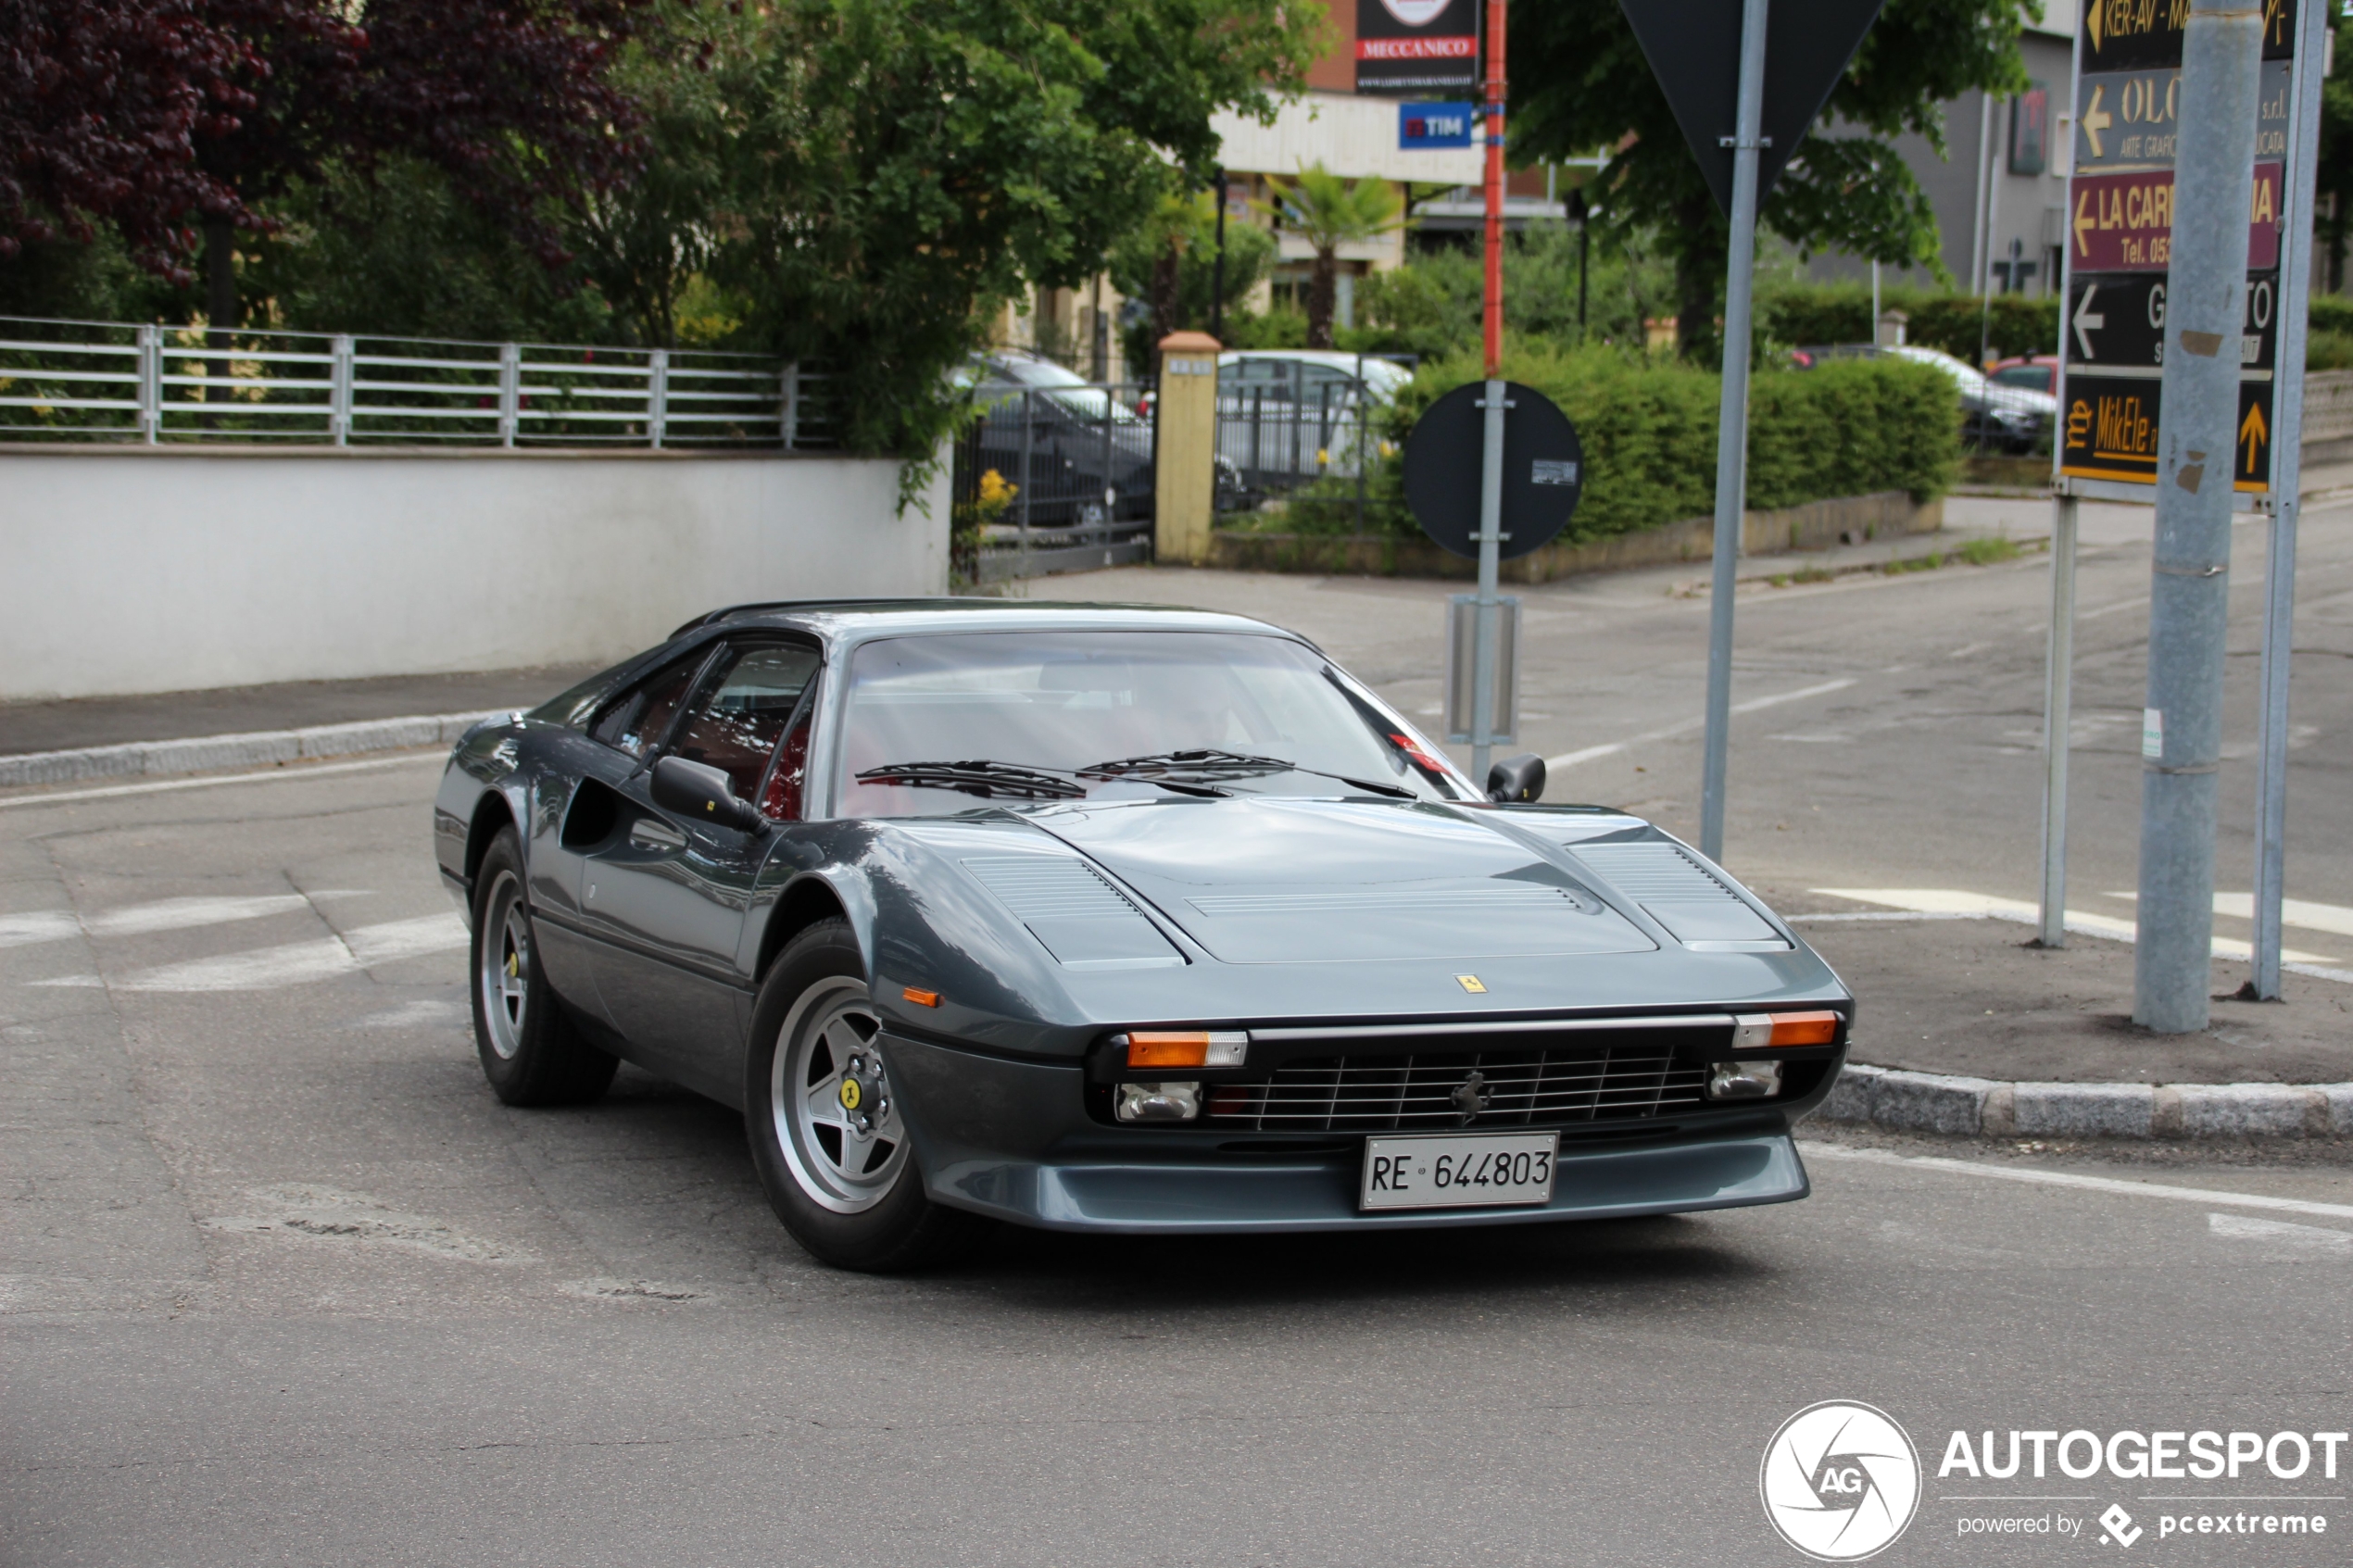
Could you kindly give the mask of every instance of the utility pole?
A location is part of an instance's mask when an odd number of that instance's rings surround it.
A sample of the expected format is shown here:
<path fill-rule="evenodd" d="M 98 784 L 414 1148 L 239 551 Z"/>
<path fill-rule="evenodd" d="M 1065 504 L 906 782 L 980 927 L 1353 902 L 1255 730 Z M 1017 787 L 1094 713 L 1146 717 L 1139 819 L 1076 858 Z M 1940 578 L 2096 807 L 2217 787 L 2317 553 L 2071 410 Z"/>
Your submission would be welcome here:
<path fill-rule="evenodd" d="M 1700 847 L 1710 859 L 1722 859 L 1736 578 L 1744 510 L 1753 282 L 1758 194 L 1768 0 L 1743 0 L 1734 157 L 1717 473 Z"/>
<path fill-rule="evenodd" d="M 2272 515 L 2267 565 L 2267 611 L 2261 666 L 2261 721 L 2259 733 L 2259 811 L 2252 973 L 2241 995 L 2258 1000 L 2280 1000 L 2290 675 L 2293 656 L 2294 580 L 2300 504 L 2302 411 L 2323 69 L 2334 6 L 2308 4 L 2295 17 L 2299 31 L 2293 78 L 2295 143 L 2289 149 L 2286 244 L 2280 278 L 2271 462 Z"/>
<path fill-rule="evenodd" d="M 1501 369 L 1503 321 L 1502 283 L 1505 71 L 1505 0 L 1487 0 L 1486 121 L 1483 335 L 1485 383 L 1483 400 L 1483 450 L 1472 716 L 1473 783 L 1484 791 L 1491 757 L 1496 679 L 1503 474 L 1506 401 Z"/>
<path fill-rule="evenodd" d="M 1226 234 L 1228 196 L 1228 174 L 1221 166 L 1214 176 L 1216 212 L 1210 335 L 1224 344 L 1223 309 L 1225 288 Z"/>
<path fill-rule="evenodd" d="M 2209 1022 L 2213 877 L 2241 337 L 2244 324 L 2264 11 L 2244 0 L 2191 0 L 2184 33 L 2162 369 L 2146 702 L 2142 742 L 2144 774 L 2133 1019 L 2158 1034 L 2202 1031 Z"/>

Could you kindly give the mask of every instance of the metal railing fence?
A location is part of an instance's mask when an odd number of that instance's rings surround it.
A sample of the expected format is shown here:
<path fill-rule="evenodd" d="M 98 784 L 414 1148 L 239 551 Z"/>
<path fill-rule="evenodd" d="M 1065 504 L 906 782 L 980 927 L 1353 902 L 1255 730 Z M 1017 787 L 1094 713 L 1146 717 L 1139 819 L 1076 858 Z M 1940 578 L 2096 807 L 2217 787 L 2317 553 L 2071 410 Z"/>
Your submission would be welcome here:
<path fill-rule="evenodd" d="M 1365 379 L 1362 355 L 1354 376 L 1318 365 L 1266 358 L 1221 367 L 1214 444 L 1219 468 L 1215 507 L 1220 513 L 1252 512 L 1290 502 L 1311 491 L 1318 507 L 1340 506 L 1353 514 L 1358 533 L 1365 529 L 1367 476 L 1390 455 L 1382 445 L 1386 396 Z"/>
<path fill-rule="evenodd" d="M 826 379 L 794 361 L 729 353 L 248 331 L 216 335 L 201 328 L 0 317 L 0 440 L 122 442 L 152 445 L 185 441 L 345 445 L 369 444 L 590 447 L 834 447 L 837 424 L 826 401 Z"/>
<path fill-rule="evenodd" d="M 951 480 L 954 569 L 967 583 L 980 583 L 1151 560 L 1154 517 L 1154 427 L 1135 410 L 1142 387 L 1126 383 L 1085 383 L 1009 392 L 988 405 L 959 434 L 953 451 Z"/>

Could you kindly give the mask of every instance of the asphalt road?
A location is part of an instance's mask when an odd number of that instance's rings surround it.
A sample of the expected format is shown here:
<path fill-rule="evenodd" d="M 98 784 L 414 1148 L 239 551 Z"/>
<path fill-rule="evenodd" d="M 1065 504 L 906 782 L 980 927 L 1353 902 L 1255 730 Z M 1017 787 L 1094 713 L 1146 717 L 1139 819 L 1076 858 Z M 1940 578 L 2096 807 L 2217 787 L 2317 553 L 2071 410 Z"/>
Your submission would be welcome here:
<path fill-rule="evenodd" d="M 457 926 L 426 855 L 433 759 L 403 759 L 238 782 L 0 800 L 0 1562 L 33 1564 L 1100 1564 L 1795 1563 L 1759 1507 L 1758 1463 L 1780 1423 L 1817 1400 L 1867 1400 L 1904 1424 L 1928 1469 L 1916 1521 L 1883 1562 L 2035 1562 L 2095 1550 L 2111 1502 L 2135 1516 L 2135 1560 L 2318 1565 L 2344 1562 L 2353 1476 L 2242 1474 L 2235 1482 L 1937 1476 L 1954 1430 L 2313 1432 L 2352 1428 L 2353 1171 L 2338 1163 L 2109 1165 L 2013 1148 L 1812 1144 L 1809 1201 L 1708 1217 L 1435 1236 L 1148 1244 L 1009 1234 L 951 1273 L 877 1281 L 813 1265 L 769 1217 L 731 1114 L 631 1072 L 593 1110 L 521 1113 L 491 1098 L 471 1057 Z M 1855 684 L 1750 714 L 1740 730 L 1732 859 L 1750 873 L 2032 894 L 2038 571 L 2023 564 L 1744 599 L 1743 699 L 1852 679 Z M 1703 606 L 1624 581 L 1530 594 L 1542 671 L 1529 739 L 1552 756 L 1651 732 L 1696 713 Z M 1292 619 L 1406 698 L 1437 645 L 1428 589 L 1254 581 L 1227 586 L 1327 607 Z M 2128 539 L 2086 567 L 2087 638 L 2085 803 L 2130 778 L 2129 738 L 2098 716 L 2138 705 L 2127 648 L 2147 564 Z M 1568 769 L 1580 787 L 1677 819 L 1694 746 L 1679 735 Z M 2345 899 L 2345 802 L 2301 789 L 2292 893 Z M 2299 671 L 2305 781 L 2345 764 L 2339 652 Z M 2353 562 L 2338 516 L 2307 547 L 2315 644 L 2345 649 Z M 2162 1537 L 2158 1515 L 2188 1508 L 2325 1515 L 2325 1537 Z M 2130 887 L 2130 828 L 2083 812 L 2084 885 Z M 1961 1537 L 1962 1518 L 2052 1518 L 2051 1536 Z"/>

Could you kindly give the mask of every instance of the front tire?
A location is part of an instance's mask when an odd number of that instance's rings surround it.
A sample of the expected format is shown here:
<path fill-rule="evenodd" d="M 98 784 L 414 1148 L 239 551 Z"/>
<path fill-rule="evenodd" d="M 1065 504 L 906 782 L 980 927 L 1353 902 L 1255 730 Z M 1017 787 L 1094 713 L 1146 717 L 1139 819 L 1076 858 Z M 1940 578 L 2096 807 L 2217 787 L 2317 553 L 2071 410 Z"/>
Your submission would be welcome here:
<path fill-rule="evenodd" d="M 602 1096 L 617 1071 L 618 1060 L 582 1038 L 542 972 L 525 886 L 520 841 L 512 826 L 501 831 L 485 855 L 477 874 L 470 965 L 473 1020 L 478 1053 L 488 1084 L 504 1103 L 522 1107 L 588 1103 Z"/>
<path fill-rule="evenodd" d="M 746 1070 L 746 1124 L 752 1158 L 772 1207 L 794 1239 L 819 1260 L 836 1267 L 875 1273 L 899 1272 L 941 1261 L 966 1247 L 981 1222 L 928 1199 L 910 1143 L 901 1085 L 891 1073 L 865 976 L 863 956 L 847 922 L 836 918 L 812 925 L 789 941 L 762 985 L 755 1008 Z"/>

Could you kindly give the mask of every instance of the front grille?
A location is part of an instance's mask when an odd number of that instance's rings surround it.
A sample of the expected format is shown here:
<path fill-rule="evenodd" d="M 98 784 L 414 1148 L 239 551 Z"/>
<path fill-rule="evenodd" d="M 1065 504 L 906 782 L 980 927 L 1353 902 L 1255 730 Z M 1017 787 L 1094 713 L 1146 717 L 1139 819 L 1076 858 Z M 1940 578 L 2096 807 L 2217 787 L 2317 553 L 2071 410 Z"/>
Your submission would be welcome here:
<path fill-rule="evenodd" d="M 1640 1047 L 1344 1056 L 1291 1060 L 1277 1069 L 1267 1082 L 1220 1085 L 1212 1088 L 1202 1120 L 1211 1126 L 1261 1131 L 1351 1132 L 1556 1125 L 1648 1119 L 1703 1108 L 1707 1067 L 1645 1042 Z"/>

